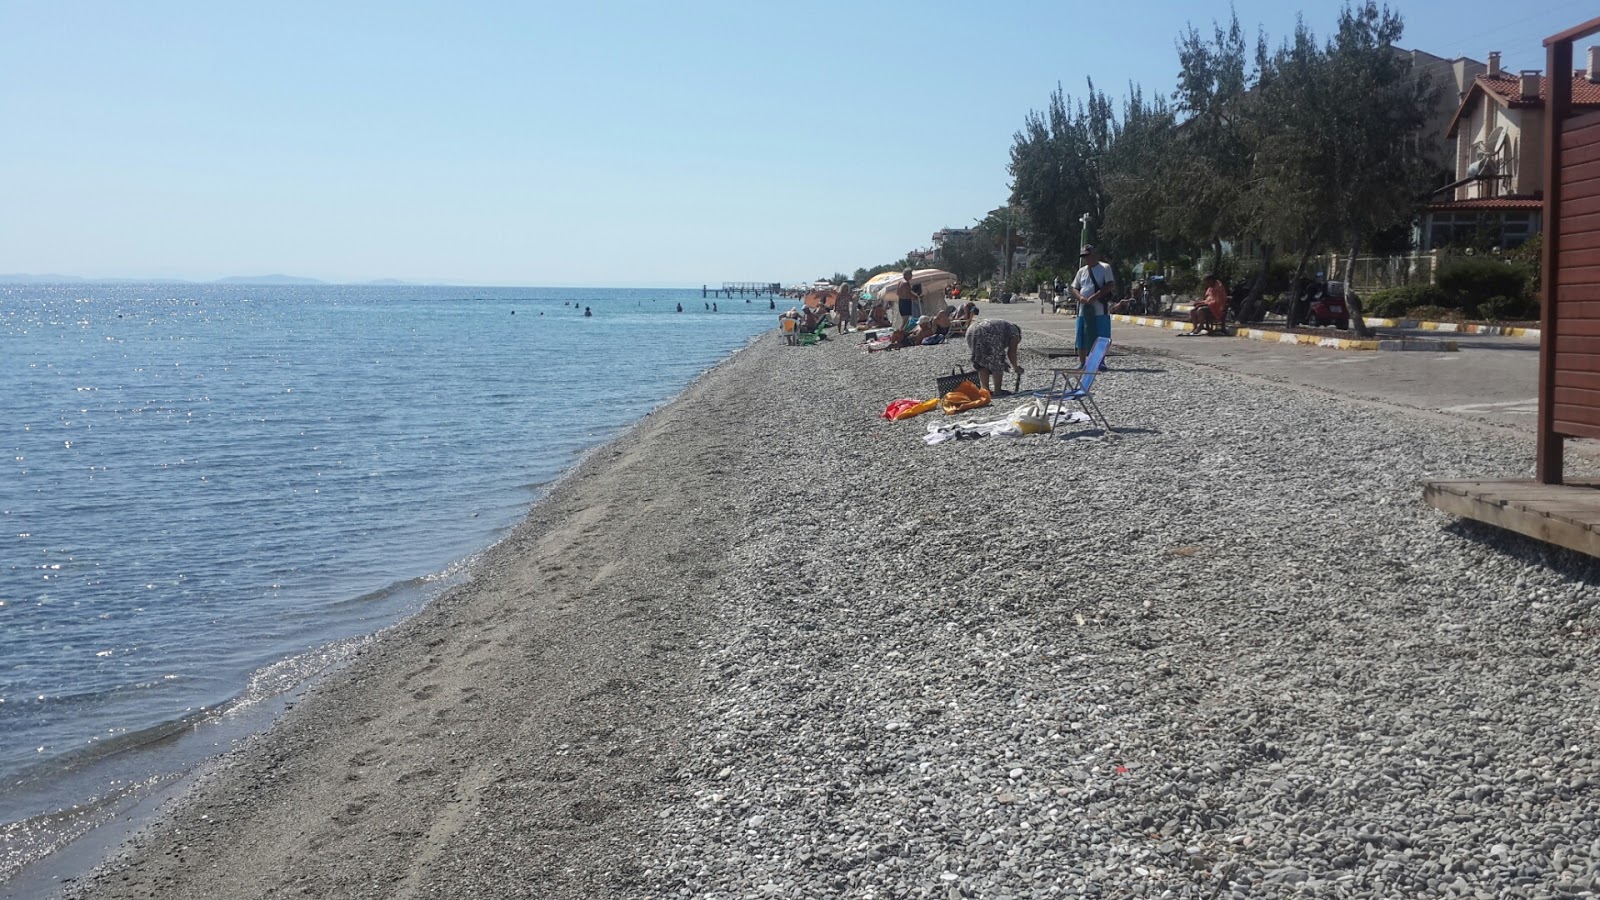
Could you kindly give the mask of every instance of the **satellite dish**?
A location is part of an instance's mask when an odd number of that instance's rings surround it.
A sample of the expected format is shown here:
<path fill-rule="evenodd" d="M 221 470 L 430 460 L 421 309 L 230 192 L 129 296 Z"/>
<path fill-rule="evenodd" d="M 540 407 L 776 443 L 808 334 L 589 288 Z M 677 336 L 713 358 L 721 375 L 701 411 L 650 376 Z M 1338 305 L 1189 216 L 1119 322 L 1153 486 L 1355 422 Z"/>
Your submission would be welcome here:
<path fill-rule="evenodd" d="M 1486 153 L 1491 156 L 1497 155 L 1504 151 L 1507 140 L 1507 133 L 1504 126 L 1497 126 L 1490 133 L 1485 143 Z"/>

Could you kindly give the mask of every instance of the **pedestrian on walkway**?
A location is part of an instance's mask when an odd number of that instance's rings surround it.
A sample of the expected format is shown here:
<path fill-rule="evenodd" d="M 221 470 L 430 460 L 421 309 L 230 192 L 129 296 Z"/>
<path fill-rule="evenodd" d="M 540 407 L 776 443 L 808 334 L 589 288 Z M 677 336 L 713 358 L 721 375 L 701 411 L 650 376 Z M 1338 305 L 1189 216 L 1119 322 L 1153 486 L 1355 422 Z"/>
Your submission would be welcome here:
<path fill-rule="evenodd" d="M 1079 256 L 1083 263 L 1069 286 L 1072 298 L 1079 304 L 1076 328 L 1076 348 L 1080 369 L 1085 363 L 1089 351 L 1099 337 L 1110 337 L 1111 327 L 1108 303 L 1116 294 L 1117 288 L 1114 273 L 1110 265 L 1100 261 L 1094 245 L 1084 245 Z"/>

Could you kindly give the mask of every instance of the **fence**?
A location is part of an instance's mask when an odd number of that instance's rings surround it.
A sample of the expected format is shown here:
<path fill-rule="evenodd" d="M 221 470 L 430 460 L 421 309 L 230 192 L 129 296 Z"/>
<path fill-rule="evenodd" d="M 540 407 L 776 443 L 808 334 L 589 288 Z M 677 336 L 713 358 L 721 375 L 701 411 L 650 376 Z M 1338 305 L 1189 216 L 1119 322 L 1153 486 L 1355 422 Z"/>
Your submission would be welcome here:
<path fill-rule="evenodd" d="M 1373 257 L 1355 257 L 1350 266 L 1337 254 L 1330 254 L 1326 259 L 1324 270 L 1330 279 L 1344 281 L 1364 296 L 1379 290 L 1407 285 L 1434 284 L 1442 257 L 1438 250 L 1429 253 L 1405 256 Z"/>

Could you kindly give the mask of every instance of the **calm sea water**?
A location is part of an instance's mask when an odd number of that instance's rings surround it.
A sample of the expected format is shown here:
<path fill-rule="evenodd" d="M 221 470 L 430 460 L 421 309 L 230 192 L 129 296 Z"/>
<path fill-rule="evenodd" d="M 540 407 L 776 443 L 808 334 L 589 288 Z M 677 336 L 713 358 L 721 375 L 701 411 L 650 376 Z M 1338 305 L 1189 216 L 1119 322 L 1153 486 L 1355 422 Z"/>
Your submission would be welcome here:
<path fill-rule="evenodd" d="M 375 629 L 391 623 L 458 578 L 472 557 L 518 521 L 545 486 L 589 448 L 614 435 L 775 322 L 767 301 L 718 300 L 719 312 L 706 311 L 698 291 L 143 285 L 0 286 L 0 826 L 68 807 L 119 778 L 134 783 L 174 734 L 291 690 Z"/>

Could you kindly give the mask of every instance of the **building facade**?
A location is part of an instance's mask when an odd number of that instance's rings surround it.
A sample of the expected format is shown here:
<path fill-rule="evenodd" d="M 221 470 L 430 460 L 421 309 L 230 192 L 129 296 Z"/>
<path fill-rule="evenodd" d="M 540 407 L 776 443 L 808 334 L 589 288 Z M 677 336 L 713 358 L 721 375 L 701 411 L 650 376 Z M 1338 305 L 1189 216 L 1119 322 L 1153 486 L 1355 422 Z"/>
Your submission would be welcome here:
<path fill-rule="evenodd" d="M 1507 249 L 1517 246 L 1540 232 L 1543 176 L 1544 107 L 1549 93 L 1549 78 L 1539 71 L 1508 72 L 1501 68 L 1499 52 L 1490 54 L 1486 71 L 1476 76 L 1447 127 L 1446 136 L 1454 141 L 1456 179 L 1427 207 L 1422 226 L 1421 249 L 1486 245 Z M 1600 107 L 1600 46 L 1588 50 L 1588 66 L 1571 73 L 1574 107 Z"/>

